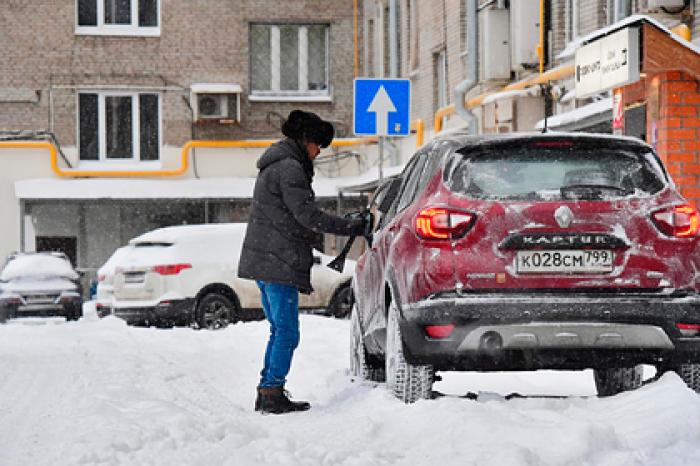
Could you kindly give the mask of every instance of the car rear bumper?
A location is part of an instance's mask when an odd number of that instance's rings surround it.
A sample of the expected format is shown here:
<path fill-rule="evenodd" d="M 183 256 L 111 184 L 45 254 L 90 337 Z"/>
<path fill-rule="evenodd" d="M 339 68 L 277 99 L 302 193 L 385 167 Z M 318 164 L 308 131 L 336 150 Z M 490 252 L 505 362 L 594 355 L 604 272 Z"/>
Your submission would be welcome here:
<path fill-rule="evenodd" d="M 650 294 L 646 295 L 576 294 L 565 295 L 531 294 L 503 294 L 486 293 L 459 297 L 428 300 L 402 307 L 401 327 L 406 358 L 410 362 L 418 364 L 433 364 L 437 370 L 500 370 L 575 369 L 630 366 L 643 363 L 669 366 L 684 362 L 700 362 L 700 337 L 684 337 L 675 325 L 679 323 L 700 324 L 700 296 L 693 295 L 680 298 Z M 431 339 L 426 332 L 426 325 L 455 325 L 448 337 Z"/>
<path fill-rule="evenodd" d="M 154 303 L 145 302 L 131 303 L 112 303 L 96 302 L 96 308 L 97 314 L 101 317 L 108 315 L 113 315 L 124 320 L 130 325 L 185 324 L 191 322 L 193 317 L 194 303 L 195 299 L 190 298 Z"/>
<path fill-rule="evenodd" d="M 63 304 L 42 304 L 20 305 L 6 305 L 0 306 L 0 313 L 4 314 L 7 318 L 30 317 L 64 317 L 69 318 L 74 317 L 76 318 L 80 316 L 82 311 L 82 301 L 74 301 L 74 302 Z"/>

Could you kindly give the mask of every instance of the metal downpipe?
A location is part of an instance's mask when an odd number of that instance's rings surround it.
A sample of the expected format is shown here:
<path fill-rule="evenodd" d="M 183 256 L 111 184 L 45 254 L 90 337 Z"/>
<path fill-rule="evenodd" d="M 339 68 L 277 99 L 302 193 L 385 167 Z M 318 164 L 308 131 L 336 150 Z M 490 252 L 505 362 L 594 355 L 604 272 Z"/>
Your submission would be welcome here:
<path fill-rule="evenodd" d="M 478 124 L 476 115 L 466 107 L 466 94 L 478 84 L 478 59 L 477 55 L 478 49 L 478 42 L 477 0 L 466 0 L 467 4 L 466 18 L 467 40 L 468 46 L 467 51 L 468 55 L 467 74 L 467 78 L 456 86 L 454 91 L 455 101 L 455 109 L 459 116 L 467 122 L 470 134 L 477 134 L 478 130 Z"/>

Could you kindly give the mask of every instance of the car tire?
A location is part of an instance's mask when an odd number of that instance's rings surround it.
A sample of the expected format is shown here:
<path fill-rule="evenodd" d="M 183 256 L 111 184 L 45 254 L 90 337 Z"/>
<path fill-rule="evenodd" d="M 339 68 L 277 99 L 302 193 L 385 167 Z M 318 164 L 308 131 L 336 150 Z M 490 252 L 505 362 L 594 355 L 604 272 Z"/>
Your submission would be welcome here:
<path fill-rule="evenodd" d="M 622 392 L 638 388 L 642 385 L 643 369 L 641 365 L 629 368 L 618 368 L 594 369 L 594 378 L 597 391 L 599 396 L 612 396 Z"/>
<path fill-rule="evenodd" d="M 78 321 L 83 315 L 82 310 L 82 306 L 76 310 L 74 310 L 66 315 L 66 321 Z"/>
<path fill-rule="evenodd" d="M 360 325 L 359 314 L 355 304 L 351 312 L 350 355 L 350 372 L 352 376 L 365 380 L 376 382 L 385 382 L 385 367 L 373 364 L 368 361 Z"/>
<path fill-rule="evenodd" d="M 0 308 L 0 324 L 2 324 L 6 323 L 7 317 L 7 313 L 5 310 L 1 310 Z"/>
<path fill-rule="evenodd" d="M 403 344 L 399 322 L 398 310 L 392 301 L 389 310 L 387 329 L 386 360 L 386 377 L 388 390 L 396 397 L 406 403 L 412 403 L 420 399 L 428 399 L 432 398 L 433 369 L 432 365 L 414 365 L 405 360 L 403 349 Z"/>
<path fill-rule="evenodd" d="M 700 393 L 700 364 L 687 363 L 685 364 L 681 364 L 673 370 L 678 374 L 688 387 L 696 392 Z"/>
<path fill-rule="evenodd" d="M 198 302 L 195 313 L 197 325 L 201 329 L 217 330 L 225 327 L 234 320 L 236 312 L 236 307 L 228 297 L 218 293 L 209 293 L 202 297 Z"/>
<path fill-rule="evenodd" d="M 328 308 L 329 315 L 338 318 L 346 318 L 350 317 L 354 303 L 354 295 L 350 283 L 344 283 L 337 288 L 330 301 Z"/>

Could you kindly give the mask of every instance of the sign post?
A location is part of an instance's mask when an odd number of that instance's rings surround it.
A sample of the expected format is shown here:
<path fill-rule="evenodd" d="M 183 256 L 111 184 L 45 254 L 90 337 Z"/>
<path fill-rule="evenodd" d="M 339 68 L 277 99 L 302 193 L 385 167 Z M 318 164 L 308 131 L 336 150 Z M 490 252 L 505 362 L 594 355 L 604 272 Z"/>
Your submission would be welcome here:
<path fill-rule="evenodd" d="M 385 79 L 357 78 L 354 83 L 354 100 L 353 123 L 354 135 L 379 136 L 379 180 L 383 179 L 384 139 L 389 136 L 408 136 L 410 132 L 410 80 L 404 79 Z"/>

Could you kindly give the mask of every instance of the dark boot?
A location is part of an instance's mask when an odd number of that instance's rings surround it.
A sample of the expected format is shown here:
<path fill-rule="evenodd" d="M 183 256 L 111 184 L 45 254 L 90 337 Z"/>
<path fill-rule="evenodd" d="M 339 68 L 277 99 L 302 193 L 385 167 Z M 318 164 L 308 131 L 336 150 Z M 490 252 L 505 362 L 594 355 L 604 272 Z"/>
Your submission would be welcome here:
<path fill-rule="evenodd" d="M 259 387 L 255 405 L 255 410 L 260 411 L 264 414 L 268 413 L 275 414 L 281 414 L 290 412 L 303 411 L 310 409 L 310 404 L 307 402 L 294 402 L 289 399 L 283 387 Z"/>

